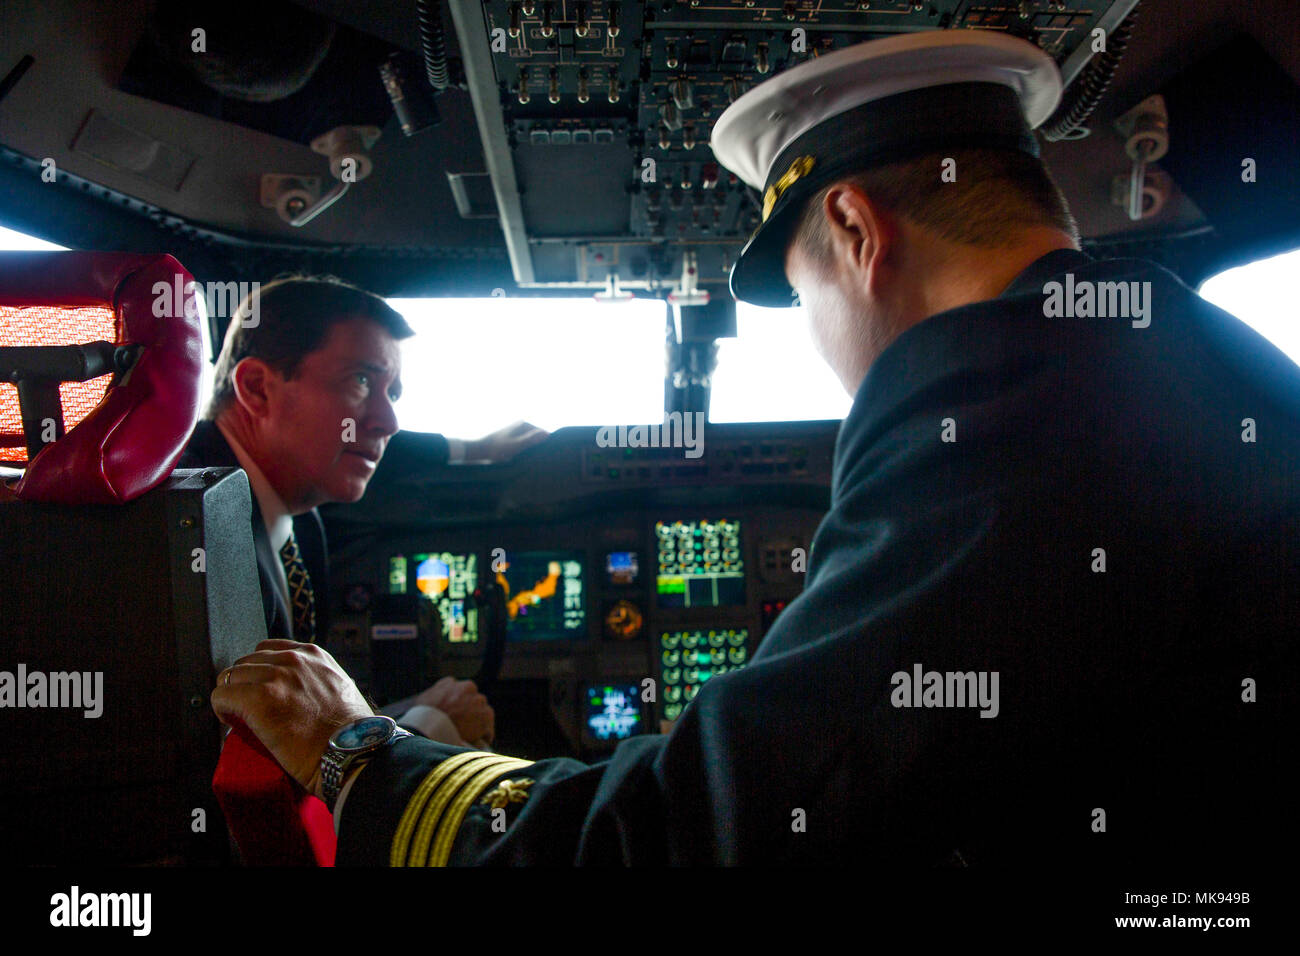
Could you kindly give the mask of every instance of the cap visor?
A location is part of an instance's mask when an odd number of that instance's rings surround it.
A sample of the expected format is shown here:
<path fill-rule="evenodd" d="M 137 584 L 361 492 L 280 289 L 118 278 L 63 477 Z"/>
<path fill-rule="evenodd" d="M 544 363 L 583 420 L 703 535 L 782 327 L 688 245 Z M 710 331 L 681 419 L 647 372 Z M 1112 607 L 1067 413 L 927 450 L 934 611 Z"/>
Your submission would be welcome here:
<path fill-rule="evenodd" d="M 736 300 L 766 307 L 789 307 L 793 305 L 794 291 L 786 278 L 784 262 L 789 229 L 786 222 L 790 209 L 782 210 L 762 225 L 742 251 L 731 271 L 730 292 Z"/>

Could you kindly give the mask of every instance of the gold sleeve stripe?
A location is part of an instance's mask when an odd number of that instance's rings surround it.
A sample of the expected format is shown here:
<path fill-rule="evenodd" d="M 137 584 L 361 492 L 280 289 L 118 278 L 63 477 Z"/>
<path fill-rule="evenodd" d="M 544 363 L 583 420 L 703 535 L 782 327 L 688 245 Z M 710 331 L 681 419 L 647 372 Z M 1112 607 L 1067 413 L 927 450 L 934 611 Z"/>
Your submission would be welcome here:
<path fill-rule="evenodd" d="M 485 755 L 477 750 L 454 755 L 436 765 L 421 783 L 407 805 L 394 835 L 390 850 L 390 866 L 405 866 L 411 836 L 421 815 L 424 805 L 442 781 L 461 765 L 481 758 Z"/>
<path fill-rule="evenodd" d="M 492 787 L 493 783 L 504 776 L 533 765 L 530 761 L 516 760 L 509 766 L 485 767 L 459 792 L 447 812 L 444 824 L 440 828 L 427 865 L 435 867 L 446 866 L 453 844 L 470 806 Z"/>
<path fill-rule="evenodd" d="M 477 753 L 476 759 L 462 763 L 454 772 L 443 777 L 438 785 L 432 798 L 425 807 L 405 858 L 400 865 L 419 867 L 425 865 L 429 850 L 439 826 L 445 809 L 455 796 L 468 782 L 484 773 L 507 772 L 525 761 L 488 753 Z"/>
<path fill-rule="evenodd" d="M 463 762 L 449 775 L 445 775 L 438 784 L 432 798 L 423 810 L 406 856 L 398 865 L 407 866 L 424 866 L 435 829 L 446 807 L 465 783 L 479 772 L 484 765 L 494 766 L 501 761 L 511 759 L 480 752 L 471 760 Z"/>

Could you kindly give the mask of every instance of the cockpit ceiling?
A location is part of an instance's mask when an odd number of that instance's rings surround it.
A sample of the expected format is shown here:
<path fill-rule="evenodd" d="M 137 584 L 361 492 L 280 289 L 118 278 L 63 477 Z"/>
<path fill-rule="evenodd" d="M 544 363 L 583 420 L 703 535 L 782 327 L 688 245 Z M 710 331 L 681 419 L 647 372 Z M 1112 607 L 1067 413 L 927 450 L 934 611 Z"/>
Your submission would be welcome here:
<path fill-rule="evenodd" d="M 454 0 L 428 4 L 444 31 L 449 86 L 432 96 L 416 0 L 275 0 L 175 3 L 11 0 L 0 6 L 0 78 L 31 57 L 0 102 L 2 213 L 10 223 L 39 230 L 69 245 L 111 247 L 101 228 L 74 234 L 85 215 L 41 223 L 47 212 L 30 201 L 44 162 L 51 159 L 63 186 L 101 187 L 163 223 L 272 245 L 282 255 L 295 248 L 441 262 L 435 284 L 483 294 L 511 273 L 525 284 L 599 287 L 613 271 L 627 285 L 675 281 L 687 249 L 697 254 L 701 284 L 720 293 L 730 263 L 754 224 L 752 198 L 711 166 L 707 134 L 728 96 L 802 58 L 791 51 L 791 31 L 806 26 L 811 49 L 829 49 L 892 32 L 939 27 L 1011 30 L 1037 39 L 1071 74 L 1079 65 L 1071 56 L 1098 21 L 1113 29 L 1134 0 L 958 0 L 847 2 L 756 0 L 530 3 Z M 1168 179 L 1168 198 L 1159 212 L 1135 222 L 1112 200 L 1113 182 L 1132 167 L 1113 121 L 1147 96 L 1175 85 L 1233 36 L 1247 34 L 1293 85 L 1300 76 L 1295 7 L 1287 0 L 1248 3 L 1142 0 L 1125 54 L 1080 139 L 1044 143 L 1045 157 L 1087 238 L 1193 236 L 1216 223 L 1194 199 L 1205 184 Z M 338 184 L 316 139 L 336 127 L 375 127 L 377 139 L 358 133 L 346 155 L 364 155 L 371 172 L 306 225 L 292 226 L 276 209 L 302 210 Z M 395 72 L 418 131 L 404 136 L 379 66 Z M 649 156 L 668 177 L 657 200 L 635 175 Z M 1170 151 L 1204 155 L 1214 142 L 1187 142 L 1171 116 Z M 184 50 L 185 36 L 205 23 L 202 53 Z"/>

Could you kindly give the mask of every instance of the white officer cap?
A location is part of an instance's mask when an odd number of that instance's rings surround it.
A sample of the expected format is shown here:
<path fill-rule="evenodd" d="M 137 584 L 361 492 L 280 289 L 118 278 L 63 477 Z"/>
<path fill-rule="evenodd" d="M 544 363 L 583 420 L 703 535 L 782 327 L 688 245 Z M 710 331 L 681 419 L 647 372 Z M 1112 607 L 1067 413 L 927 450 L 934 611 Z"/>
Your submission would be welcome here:
<path fill-rule="evenodd" d="M 710 142 L 717 160 L 764 195 L 763 220 L 734 265 L 729 286 L 736 299 L 762 305 L 788 306 L 794 294 L 784 275 L 785 248 L 807 200 L 823 187 L 861 170 L 937 150 L 978 147 L 1013 149 L 1039 156 L 1033 129 L 1049 117 L 1060 99 L 1062 82 L 1053 58 L 1027 41 L 993 31 L 957 29 L 925 31 L 857 44 L 788 69 L 741 96 L 717 119 Z"/>

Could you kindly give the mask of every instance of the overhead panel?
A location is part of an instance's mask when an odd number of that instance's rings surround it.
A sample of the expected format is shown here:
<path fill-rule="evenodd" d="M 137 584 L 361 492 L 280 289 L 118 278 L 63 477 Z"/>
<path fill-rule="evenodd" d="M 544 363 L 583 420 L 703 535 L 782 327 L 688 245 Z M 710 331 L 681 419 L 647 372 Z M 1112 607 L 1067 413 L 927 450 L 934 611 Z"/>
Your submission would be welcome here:
<path fill-rule="evenodd" d="M 605 286 L 614 274 L 625 287 L 672 286 L 681 275 L 685 253 L 693 253 L 700 286 L 719 291 L 740 248 L 759 223 L 760 207 L 755 194 L 718 165 L 708 145 L 714 122 L 733 101 L 756 84 L 808 59 L 874 38 L 933 29 L 990 29 L 1024 37 L 1053 55 L 1070 81 L 1092 56 L 1093 28 L 1109 31 L 1134 7 L 1135 1 L 1023 0 L 1019 2 L 875 0 L 655 0 L 646 4 L 608 0 L 486 0 L 482 4 L 482 35 L 460 39 L 490 52 L 491 75 L 467 70 L 471 91 L 495 95 L 503 120 L 497 165 L 517 181 L 519 204 L 501 212 L 505 234 L 526 236 L 526 249 L 515 249 L 516 277 L 525 285 Z M 456 24 L 461 31 L 479 18 L 460 15 Z M 520 253 L 530 269 L 518 269 Z"/>

